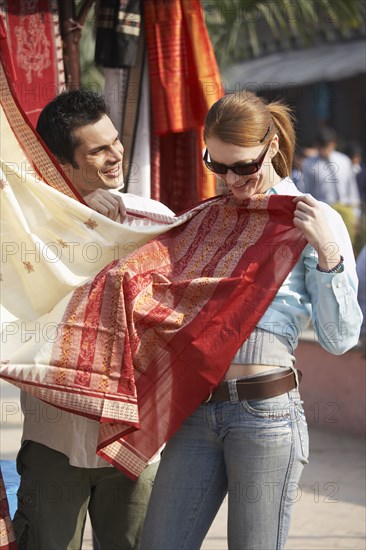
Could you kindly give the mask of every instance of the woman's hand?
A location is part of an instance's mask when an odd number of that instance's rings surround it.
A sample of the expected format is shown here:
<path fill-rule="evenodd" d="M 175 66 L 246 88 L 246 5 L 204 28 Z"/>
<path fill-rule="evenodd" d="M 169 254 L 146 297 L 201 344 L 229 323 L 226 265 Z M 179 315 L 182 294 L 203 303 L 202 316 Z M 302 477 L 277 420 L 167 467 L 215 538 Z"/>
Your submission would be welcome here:
<path fill-rule="evenodd" d="M 294 197 L 293 201 L 296 205 L 293 222 L 295 226 L 302 231 L 309 244 L 318 252 L 318 263 L 321 268 L 328 270 L 334 267 L 340 260 L 340 250 L 335 238 L 327 222 L 325 213 L 321 203 L 309 194 Z"/>

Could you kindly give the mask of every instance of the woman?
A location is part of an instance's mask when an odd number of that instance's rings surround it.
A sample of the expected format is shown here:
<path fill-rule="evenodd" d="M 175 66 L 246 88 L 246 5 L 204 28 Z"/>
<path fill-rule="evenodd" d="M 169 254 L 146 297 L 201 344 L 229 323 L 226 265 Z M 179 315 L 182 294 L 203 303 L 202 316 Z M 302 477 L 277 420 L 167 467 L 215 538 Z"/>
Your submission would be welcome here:
<path fill-rule="evenodd" d="M 185 422 L 167 444 L 154 486 L 147 514 L 140 550 L 195 550 L 199 548 L 224 498 L 228 493 L 228 549 L 265 550 L 283 549 L 287 539 L 292 505 L 296 498 L 302 468 L 308 461 L 308 432 L 298 389 L 300 375 L 294 367 L 294 350 L 299 334 L 311 318 L 321 346 L 336 355 L 344 352 L 357 343 L 361 316 L 357 302 L 357 281 L 351 244 L 343 223 L 335 212 L 309 195 L 301 195 L 289 177 L 293 160 L 295 137 L 291 115 L 287 107 L 278 102 L 269 103 L 247 91 L 226 96 L 214 104 L 207 115 L 204 135 L 207 148 L 203 158 L 206 166 L 220 177 L 238 204 L 260 193 L 291 195 L 296 206 L 293 223 L 303 234 L 308 242 L 299 260 L 282 285 L 252 334 L 242 345 L 232 360 L 223 381 L 212 394 Z"/>

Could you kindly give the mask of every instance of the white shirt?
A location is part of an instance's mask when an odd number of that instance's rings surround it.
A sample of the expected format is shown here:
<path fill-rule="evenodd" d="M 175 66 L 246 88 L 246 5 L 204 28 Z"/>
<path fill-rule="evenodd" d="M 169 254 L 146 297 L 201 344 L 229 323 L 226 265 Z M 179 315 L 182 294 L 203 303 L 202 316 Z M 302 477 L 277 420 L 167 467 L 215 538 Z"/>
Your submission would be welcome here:
<path fill-rule="evenodd" d="M 329 204 L 341 203 L 347 205 L 358 206 L 360 202 L 360 198 L 356 178 L 352 168 L 352 163 L 349 157 L 337 151 L 332 151 L 329 156 L 328 161 L 319 156 L 309 158 L 304 160 L 302 171 L 304 192 L 309 193 L 319 200 Z"/>

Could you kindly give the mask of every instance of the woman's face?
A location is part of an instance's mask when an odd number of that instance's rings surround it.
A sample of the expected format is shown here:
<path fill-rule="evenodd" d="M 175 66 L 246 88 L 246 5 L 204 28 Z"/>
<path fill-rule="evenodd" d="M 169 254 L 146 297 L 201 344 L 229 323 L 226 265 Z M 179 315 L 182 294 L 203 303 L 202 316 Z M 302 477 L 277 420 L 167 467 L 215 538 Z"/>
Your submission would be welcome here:
<path fill-rule="evenodd" d="M 268 189 L 277 184 L 281 180 L 280 176 L 276 173 L 272 164 L 271 159 L 278 151 L 278 138 L 276 134 L 270 144 L 266 153 L 261 167 L 256 173 L 249 175 L 238 175 L 229 169 L 227 173 L 219 176 L 233 194 L 236 199 L 241 200 L 247 199 L 258 193 L 265 193 Z M 215 137 L 209 137 L 206 141 L 206 145 L 210 160 L 230 166 L 248 163 L 257 159 L 269 144 L 254 145 L 254 147 L 243 147 L 227 143 Z"/>

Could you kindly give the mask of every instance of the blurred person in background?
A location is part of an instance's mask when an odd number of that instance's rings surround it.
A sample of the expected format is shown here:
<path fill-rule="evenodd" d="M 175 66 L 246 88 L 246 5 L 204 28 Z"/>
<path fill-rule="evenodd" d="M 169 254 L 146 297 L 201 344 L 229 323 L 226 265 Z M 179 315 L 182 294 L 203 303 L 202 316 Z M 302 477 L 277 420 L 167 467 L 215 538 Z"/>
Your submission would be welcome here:
<path fill-rule="evenodd" d="M 313 147 L 309 146 L 305 146 L 296 148 L 294 158 L 291 177 L 293 181 L 296 186 L 301 192 L 305 192 L 303 173 L 303 164 L 305 159 L 313 157 L 317 155 L 317 149 Z"/>
<path fill-rule="evenodd" d="M 345 154 L 350 158 L 352 165 L 352 169 L 356 177 L 360 198 L 362 205 L 366 205 L 366 165 L 364 159 L 363 152 L 362 148 L 360 144 L 355 142 L 351 142 L 346 146 L 345 150 Z"/>
<path fill-rule="evenodd" d="M 352 164 L 352 168 L 356 178 L 361 202 L 360 214 L 356 234 L 353 240 L 355 255 L 359 254 L 366 241 L 366 167 L 364 151 L 361 145 L 356 142 L 351 142 L 346 145 L 344 152 L 350 157 Z"/>
<path fill-rule="evenodd" d="M 303 191 L 312 195 L 313 197 L 330 205 L 341 214 L 353 242 L 356 233 L 360 215 L 360 196 L 356 178 L 350 158 L 346 155 L 336 150 L 337 144 L 337 136 L 334 130 L 328 127 L 324 127 L 319 130 L 316 141 L 318 148 L 318 154 L 311 158 L 305 159 L 303 163 Z"/>

